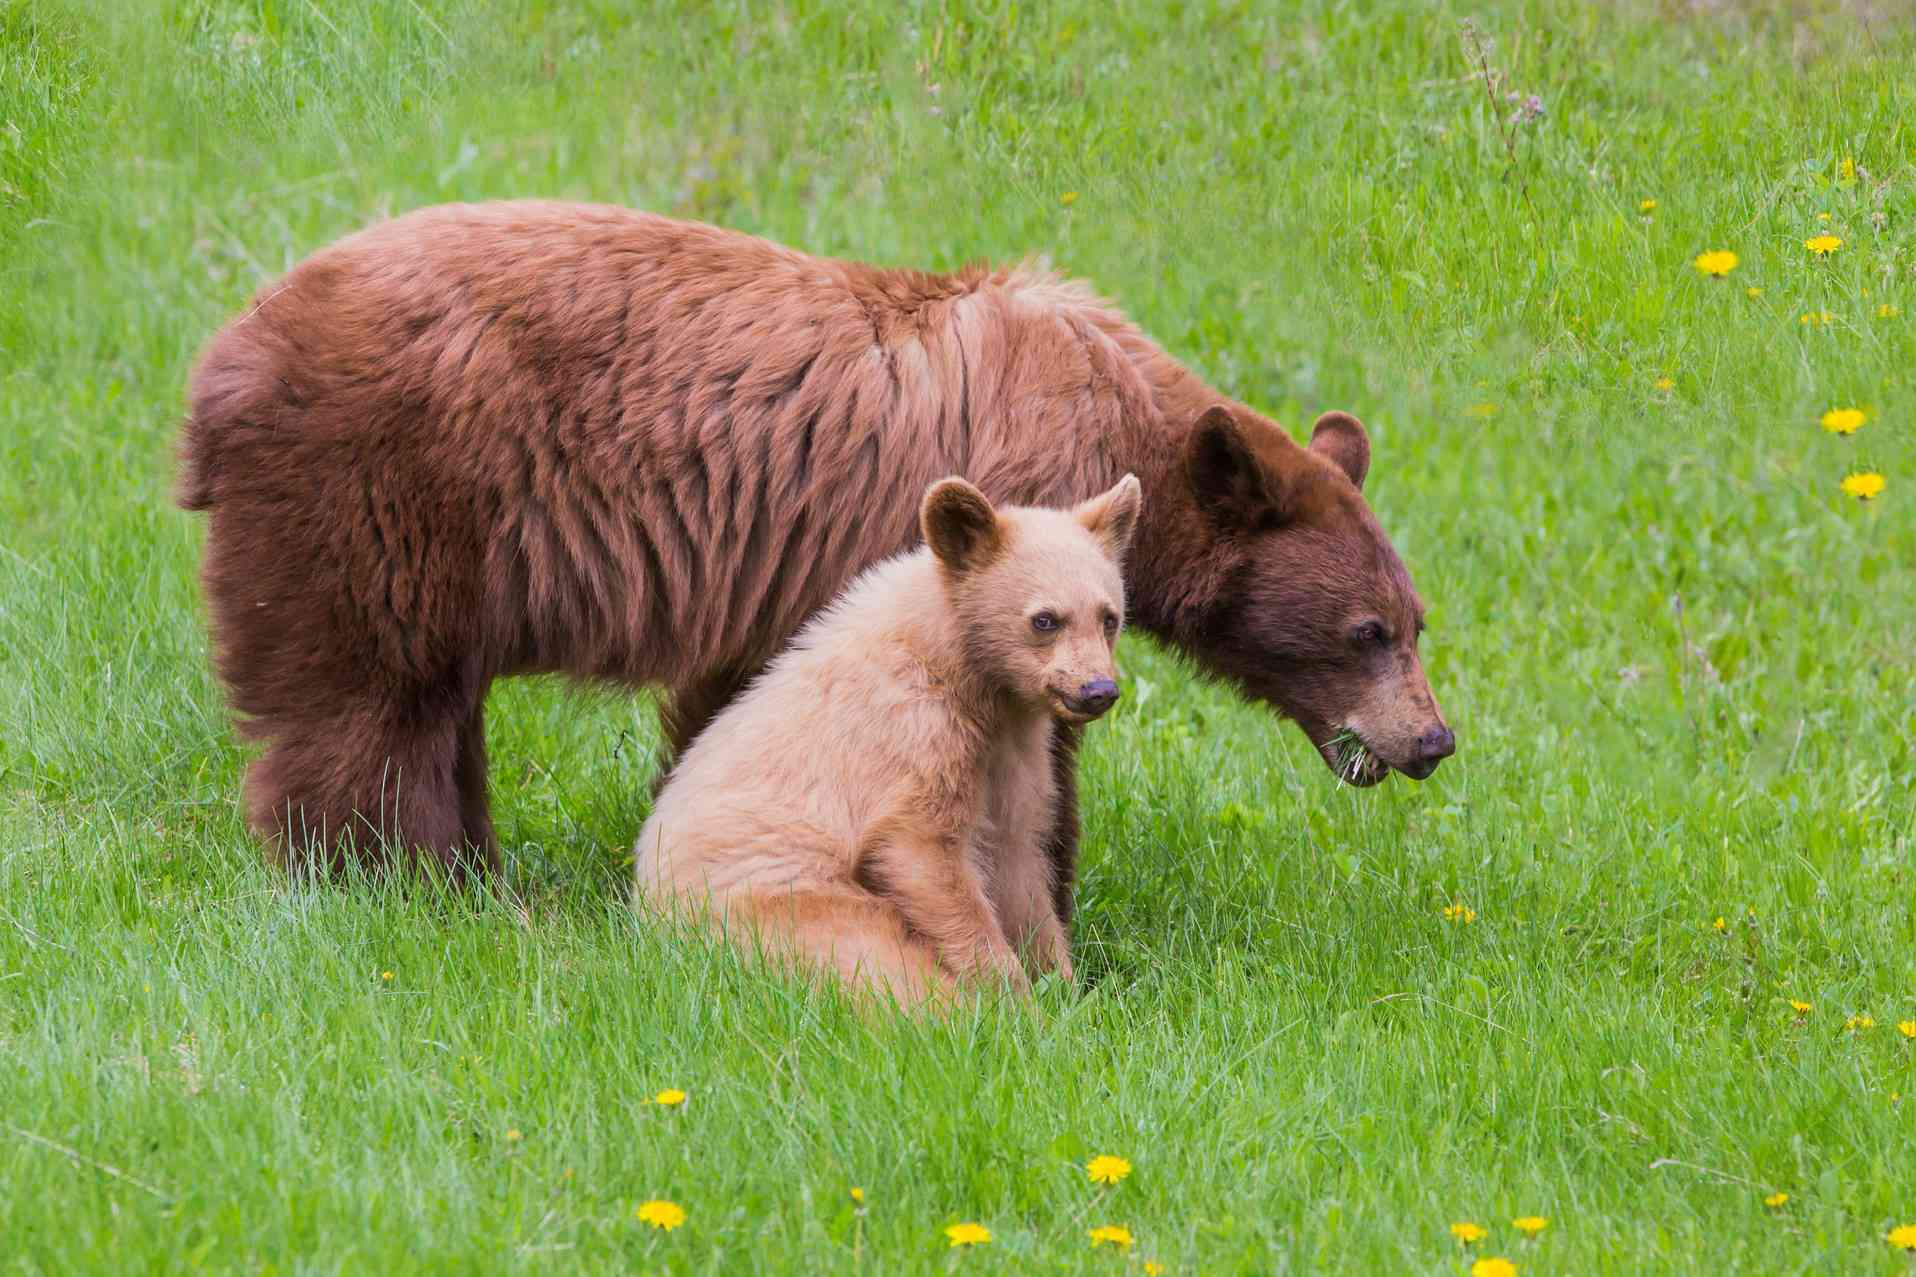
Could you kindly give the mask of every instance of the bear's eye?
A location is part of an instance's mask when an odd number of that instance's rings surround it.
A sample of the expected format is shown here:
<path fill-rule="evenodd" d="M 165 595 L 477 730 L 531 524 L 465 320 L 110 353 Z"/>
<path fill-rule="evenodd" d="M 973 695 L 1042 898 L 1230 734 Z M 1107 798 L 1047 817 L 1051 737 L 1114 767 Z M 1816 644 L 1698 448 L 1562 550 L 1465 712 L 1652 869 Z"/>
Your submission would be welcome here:
<path fill-rule="evenodd" d="M 1059 617 L 1054 613 L 1046 609 L 1037 613 L 1031 617 L 1031 625 L 1034 630 L 1040 633 L 1051 633 L 1059 628 Z"/>
<path fill-rule="evenodd" d="M 1108 635 L 1115 635 L 1119 627 L 1119 619 L 1115 614 L 1106 612 L 1102 621 L 1104 632 Z"/>
<path fill-rule="evenodd" d="M 1388 643 L 1388 637 L 1381 623 L 1373 621 L 1360 624 L 1353 632 L 1353 637 L 1358 644 L 1371 645 L 1384 645 Z"/>

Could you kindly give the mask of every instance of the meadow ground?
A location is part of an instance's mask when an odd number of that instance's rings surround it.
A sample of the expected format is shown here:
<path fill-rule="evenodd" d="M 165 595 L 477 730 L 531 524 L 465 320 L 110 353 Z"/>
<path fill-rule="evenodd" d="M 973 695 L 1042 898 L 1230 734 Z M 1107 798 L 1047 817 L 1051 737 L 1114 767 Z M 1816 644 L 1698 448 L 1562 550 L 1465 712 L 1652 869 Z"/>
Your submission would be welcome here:
<path fill-rule="evenodd" d="M 0 1267 L 8 1271 L 653 1271 L 1460 1272 L 1493 1255 L 1527 1273 L 1911 1272 L 1885 1234 L 1916 1219 L 1916 1044 L 1915 771 L 1916 385 L 1916 30 L 1887 2 L 1376 3 L 654 6 L 631 18 L 603 0 L 0 1 Z M 1089 738 L 1079 986 L 918 1023 L 875 1017 L 636 919 L 626 907 L 627 846 L 645 815 L 656 727 L 646 698 L 504 685 L 487 720 L 510 889 L 451 899 L 379 884 L 297 889 L 264 865 L 234 809 L 241 755 L 210 677 L 194 572 L 201 525 L 169 504 L 170 445 L 195 347 L 272 273 L 371 218 L 433 201 L 531 195 L 597 198 L 716 221 L 821 252 L 937 268 L 1040 251 L 1096 284 L 1217 384 L 1299 428 L 1323 407 L 1358 411 L 1376 444 L 1370 495 L 1432 607 L 1425 657 L 1461 748 L 1429 783 L 1340 790 L 1295 731 L 1128 638 L 1131 695 Z M 634 1217 L 653 1198 L 686 1212 L 669 1233 Z M 1135 1167 L 1114 1187 L 1086 1181 L 1100 1153 Z M 1867 504 L 1838 487 L 1863 470 L 1887 481 Z M 987 1245 L 950 1250 L 945 1227 L 986 1226 Z M 1739 257 L 1724 279 L 1692 264 L 1713 249 Z M 1865 414 L 1850 436 L 1818 424 L 1847 407 Z M 1129 1228 L 1129 1251 L 1088 1239 L 1104 1224 Z"/>

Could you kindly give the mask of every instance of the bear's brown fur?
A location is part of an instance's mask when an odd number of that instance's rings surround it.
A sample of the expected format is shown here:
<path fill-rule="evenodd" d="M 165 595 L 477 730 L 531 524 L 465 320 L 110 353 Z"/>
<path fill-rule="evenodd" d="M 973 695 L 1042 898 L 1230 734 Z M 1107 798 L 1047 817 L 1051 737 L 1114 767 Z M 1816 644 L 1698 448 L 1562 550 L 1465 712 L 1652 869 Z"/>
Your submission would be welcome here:
<path fill-rule="evenodd" d="M 1068 512 L 993 507 L 977 489 L 955 477 L 932 486 L 920 511 L 926 547 L 872 567 L 816 618 L 688 748 L 661 793 L 635 849 L 639 898 L 752 930 L 769 947 L 911 1001 L 952 979 L 995 978 L 1026 988 L 1019 948 L 1037 970 L 1072 975 L 1069 948 L 1045 848 L 1057 807 L 1050 743 L 1054 719 L 1079 725 L 1101 715 L 1118 696 L 1114 649 L 1125 605 L 1119 561 L 1138 519 L 1139 484 L 1128 475 L 1113 490 Z"/>
<path fill-rule="evenodd" d="M 422 849 L 451 866 L 497 861 L 487 803 L 482 704 L 492 678 L 541 671 L 667 687 L 669 736 L 681 748 L 802 623 L 860 570 L 912 543 L 917 494 L 938 474 L 964 474 L 995 501 L 1065 507 L 1134 471 L 1150 492 L 1127 572 L 1135 622 L 1298 721 L 1334 766 L 1333 738 L 1353 727 L 1371 749 L 1346 774 L 1367 783 L 1392 767 L 1425 775 L 1450 744 L 1415 655 L 1420 607 L 1405 570 L 1359 494 L 1369 443 L 1355 419 L 1328 413 L 1305 449 L 1265 418 L 1216 394 L 1085 288 L 1024 267 L 932 275 L 816 258 L 745 235 L 606 206 L 509 202 L 424 209 L 350 236 L 297 265 L 211 340 L 192 377 L 181 455 L 180 502 L 211 515 L 203 569 L 219 671 L 249 734 L 269 747 L 247 770 L 247 817 L 298 862 L 330 867 L 395 846 Z M 1077 825 L 1066 784 L 1055 847 L 1066 908 Z M 1066 778 L 1073 734 L 1054 740 Z"/>

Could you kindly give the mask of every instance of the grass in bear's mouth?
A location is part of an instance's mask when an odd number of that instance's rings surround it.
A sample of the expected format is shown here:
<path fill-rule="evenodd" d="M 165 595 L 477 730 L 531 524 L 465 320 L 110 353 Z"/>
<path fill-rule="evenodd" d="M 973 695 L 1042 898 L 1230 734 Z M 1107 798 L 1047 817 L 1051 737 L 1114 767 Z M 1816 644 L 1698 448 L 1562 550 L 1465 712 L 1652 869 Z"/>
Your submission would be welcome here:
<path fill-rule="evenodd" d="M 1346 728 L 1331 739 L 1325 747 L 1331 756 L 1334 768 L 1341 779 L 1353 783 L 1380 762 L 1369 748 L 1353 730 Z"/>

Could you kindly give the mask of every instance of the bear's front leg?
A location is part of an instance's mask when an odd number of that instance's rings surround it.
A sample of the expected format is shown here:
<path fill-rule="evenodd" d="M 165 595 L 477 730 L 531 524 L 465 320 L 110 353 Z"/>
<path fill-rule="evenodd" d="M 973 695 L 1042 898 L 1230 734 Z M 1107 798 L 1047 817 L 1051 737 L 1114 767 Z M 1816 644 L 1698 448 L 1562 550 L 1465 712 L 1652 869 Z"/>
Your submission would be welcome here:
<path fill-rule="evenodd" d="M 1040 719 L 994 766 L 987 800 L 989 816 L 975 831 L 974 857 L 989 877 L 991 898 L 1008 940 L 1022 952 L 1033 974 L 1056 970 L 1067 980 L 1073 979 L 1067 924 L 1070 890 L 1058 891 L 1059 868 L 1055 855 L 1059 785 L 1069 774 L 1060 777 L 1055 770 L 1059 763 L 1052 723 Z"/>
<path fill-rule="evenodd" d="M 1066 928 L 1058 913 L 1054 898 L 1053 867 L 1044 843 L 1037 837 L 1028 835 L 1001 849 L 983 863 L 995 863 L 991 894 L 1009 942 L 1022 951 L 1033 973 L 1056 971 L 1068 981 L 1074 977 Z"/>
<path fill-rule="evenodd" d="M 1049 912 L 1026 942 L 1026 950 L 1031 967 L 1039 973 L 1054 971 L 1068 983 L 1075 982 L 1075 972 L 1070 953 L 1069 937 L 1063 924 L 1054 912 Z"/>
<path fill-rule="evenodd" d="M 1051 894 L 1056 915 L 1067 927 L 1073 915 L 1080 835 L 1080 822 L 1077 803 L 1076 759 L 1082 736 L 1083 727 L 1060 721 L 1054 724 L 1049 738 L 1052 785 L 1048 831 L 1044 837 L 1043 852 L 1047 861 Z"/>
<path fill-rule="evenodd" d="M 934 948 L 946 969 L 959 978 L 997 977 L 1019 992 L 1029 992 L 1029 980 L 993 909 L 964 839 L 897 832 L 874 845 L 861 859 L 857 877 L 896 906 L 913 932 L 924 937 Z"/>

